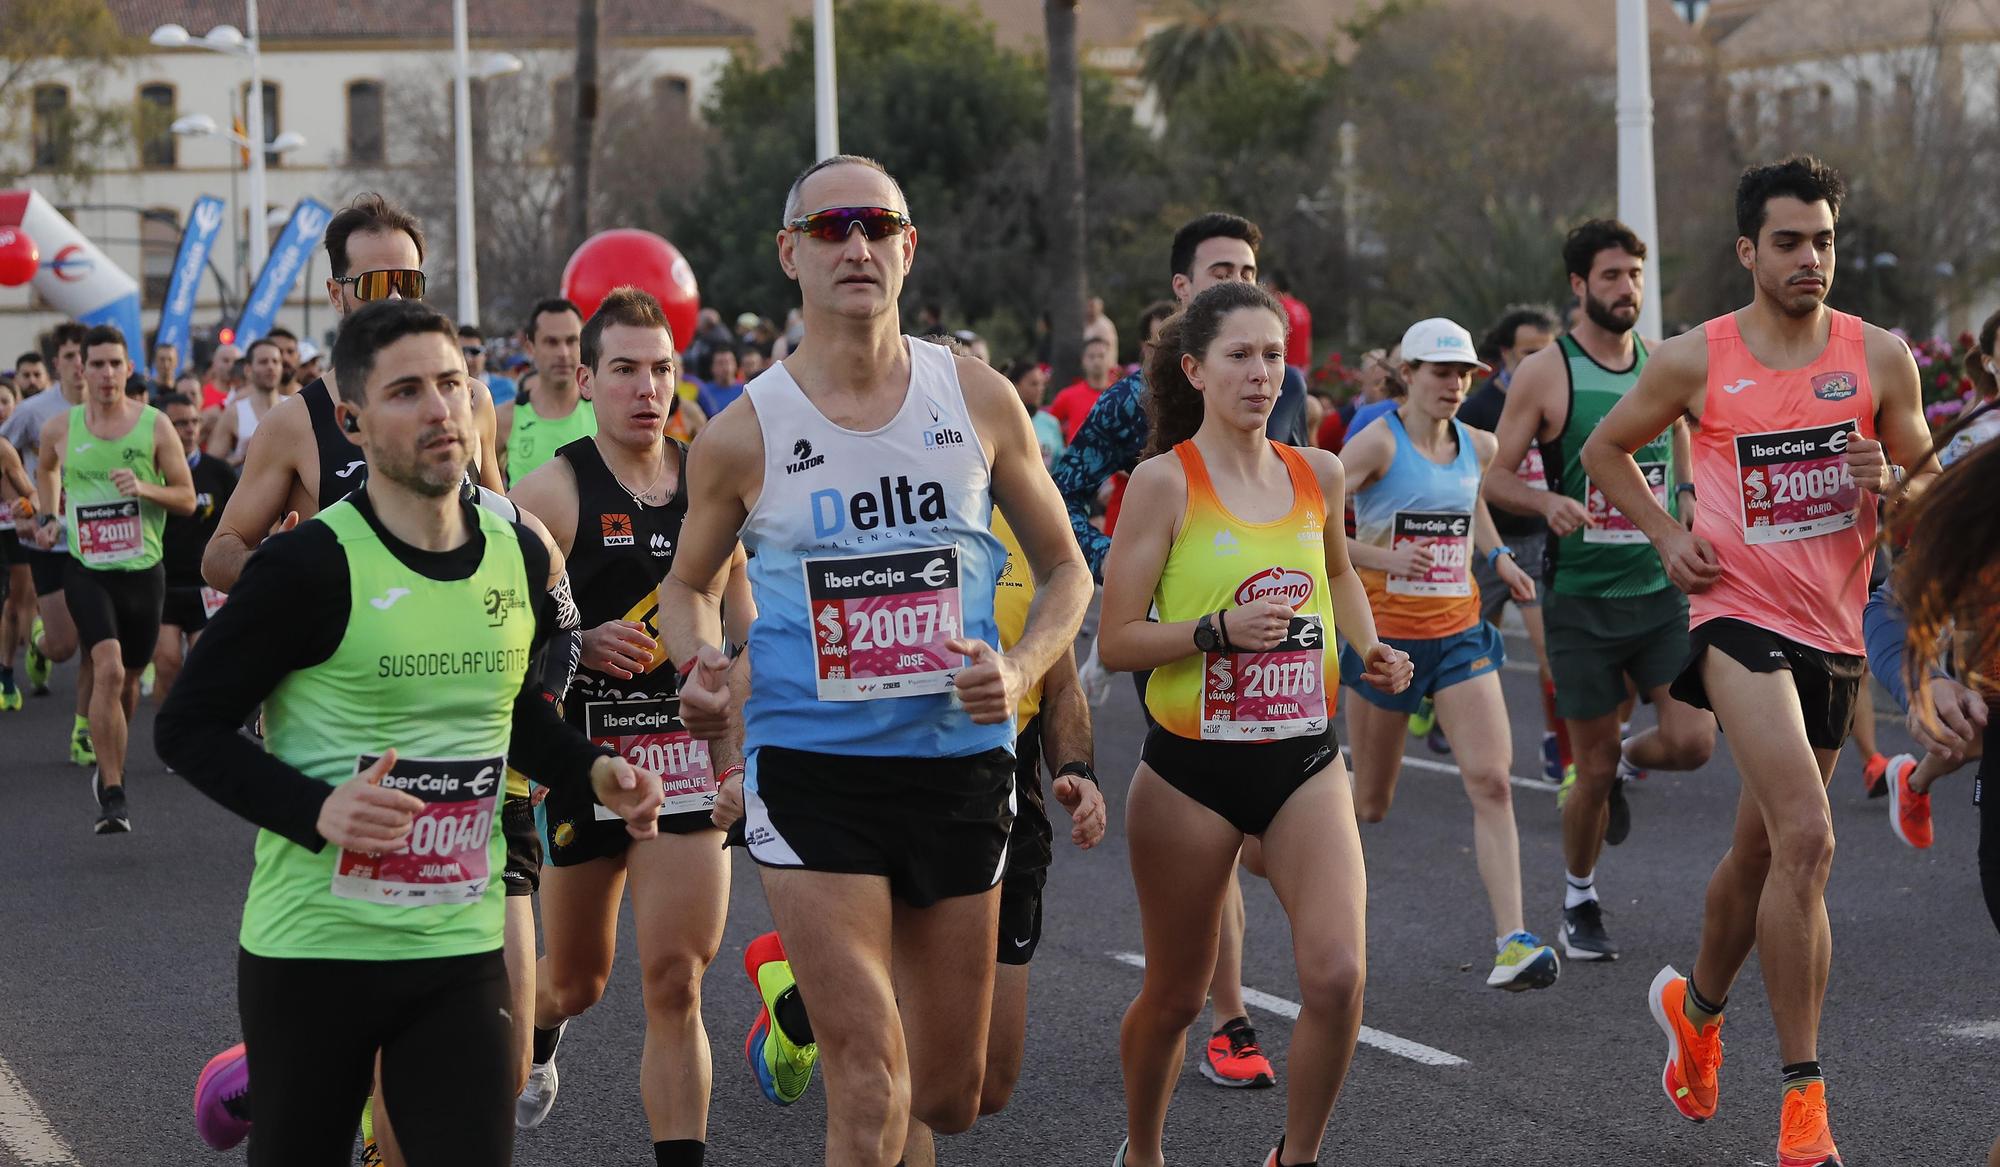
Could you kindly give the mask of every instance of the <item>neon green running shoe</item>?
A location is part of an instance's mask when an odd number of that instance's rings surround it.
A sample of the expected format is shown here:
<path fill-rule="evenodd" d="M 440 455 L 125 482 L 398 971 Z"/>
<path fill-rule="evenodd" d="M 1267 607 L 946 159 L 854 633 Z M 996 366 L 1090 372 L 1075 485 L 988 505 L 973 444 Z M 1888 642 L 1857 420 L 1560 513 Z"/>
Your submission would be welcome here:
<path fill-rule="evenodd" d="M 776 1021 L 781 1000 L 789 993 L 795 993 L 796 982 L 776 931 L 757 937 L 746 951 L 745 968 L 764 1003 L 745 1040 L 745 1055 L 766 1098 L 783 1107 L 796 1102 L 809 1086 L 818 1053 L 816 1043 L 795 1044 Z"/>
<path fill-rule="evenodd" d="M 1564 767 L 1562 780 L 1559 788 L 1556 806 L 1559 811 L 1563 809 L 1572 792 L 1577 776 L 1576 769 L 1573 762 Z"/>
<path fill-rule="evenodd" d="M 1546 988 L 1555 983 L 1560 973 L 1560 962 L 1553 948 L 1542 943 L 1532 932 L 1519 931 L 1509 935 L 1497 954 L 1487 981 L 1488 986 L 1512 992 Z"/>
<path fill-rule="evenodd" d="M 156 666 L 149 662 L 142 671 L 140 688 L 142 696 L 149 697 L 153 695 L 156 687 Z"/>
<path fill-rule="evenodd" d="M 1431 698 L 1424 698 L 1417 711 L 1409 716 L 1408 722 L 1409 734 L 1418 737 L 1427 737 L 1436 727 L 1437 722 L 1435 706 Z"/>
<path fill-rule="evenodd" d="M 52 669 L 52 662 L 37 649 L 37 643 L 43 638 L 44 628 L 42 618 L 38 615 L 33 618 L 26 654 L 26 673 L 33 695 L 44 696 L 48 694 L 48 682 Z"/>
<path fill-rule="evenodd" d="M 93 739 L 87 722 L 79 718 L 73 730 L 70 751 L 71 761 L 78 766 L 94 766 L 96 762 Z"/>
<path fill-rule="evenodd" d="M 23 704 L 22 694 L 11 678 L 0 679 L 0 711 L 16 711 L 21 709 Z"/>

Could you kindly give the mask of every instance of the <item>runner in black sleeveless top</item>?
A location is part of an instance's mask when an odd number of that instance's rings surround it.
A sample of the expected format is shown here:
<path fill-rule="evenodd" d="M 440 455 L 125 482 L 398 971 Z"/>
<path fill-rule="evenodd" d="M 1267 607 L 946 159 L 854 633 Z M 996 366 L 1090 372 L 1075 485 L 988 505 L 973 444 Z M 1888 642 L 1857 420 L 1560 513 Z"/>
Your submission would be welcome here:
<path fill-rule="evenodd" d="M 317 498 L 322 510 L 366 482 L 367 465 L 360 448 L 343 431 L 338 422 L 331 392 L 323 379 L 317 379 L 300 391 L 300 398 L 307 407 L 313 441 L 319 455 Z"/>

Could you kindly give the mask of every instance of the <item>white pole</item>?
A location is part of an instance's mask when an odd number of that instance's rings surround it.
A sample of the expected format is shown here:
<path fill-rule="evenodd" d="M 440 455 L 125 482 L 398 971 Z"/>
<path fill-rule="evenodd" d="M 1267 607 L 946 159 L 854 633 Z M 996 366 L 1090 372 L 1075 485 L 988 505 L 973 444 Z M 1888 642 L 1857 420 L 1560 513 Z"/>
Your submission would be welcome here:
<path fill-rule="evenodd" d="M 1661 254 L 1655 193 L 1653 118 L 1646 0 L 1617 0 L 1616 20 L 1617 38 L 1618 215 L 1648 246 L 1652 262 L 1638 326 L 1641 337 L 1660 340 L 1663 326 L 1660 306 L 1664 290 L 1658 278 Z"/>
<path fill-rule="evenodd" d="M 249 217 L 249 262 L 252 280 L 263 269 L 269 245 L 267 216 L 264 110 L 259 37 L 258 0 L 246 0 L 246 14 L 250 86 L 246 107 L 246 135 L 250 142 L 248 187 Z"/>
<path fill-rule="evenodd" d="M 458 299 L 457 318 L 459 323 L 472 323 L 478 320 L 478 298 L 476 260 L 474 244 L 474 198 L 472 186 L 472 137 L 470 113 L 468 37 L 466 0 L 453 0 L 454 69 L 456 222 L 456 248 Z"/>
<path fill-rule="evenodd" d="M 817 159 L 822 160 L 839 154 L 833 0 L 814 0 L 815 91 Z"/>

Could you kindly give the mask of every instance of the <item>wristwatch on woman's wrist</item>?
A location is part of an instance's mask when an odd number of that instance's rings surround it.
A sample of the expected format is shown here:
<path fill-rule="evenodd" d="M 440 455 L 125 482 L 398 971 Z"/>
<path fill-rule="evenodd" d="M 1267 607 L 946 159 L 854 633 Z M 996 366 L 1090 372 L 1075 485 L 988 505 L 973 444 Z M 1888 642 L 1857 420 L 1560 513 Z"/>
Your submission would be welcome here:
<path fill-rule="evenodd" d="M 1215 653 L 1223 650 L 1222 640 L 1215 626 L 1215 614 L 1204 614 L 1197 622 L 1193 635 L 1193 641 L 1197 650 L 1206 653 Z"/>

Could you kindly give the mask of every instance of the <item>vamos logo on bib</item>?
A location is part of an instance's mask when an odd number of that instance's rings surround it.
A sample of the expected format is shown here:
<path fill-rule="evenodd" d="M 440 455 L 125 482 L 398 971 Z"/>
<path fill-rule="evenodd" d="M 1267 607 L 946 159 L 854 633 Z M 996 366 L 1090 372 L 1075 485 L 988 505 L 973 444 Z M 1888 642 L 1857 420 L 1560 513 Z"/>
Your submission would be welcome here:
<path fill-rule="evenodd" d="M 1234 599 L 1239 606 L 1266 599 L 1286 602 L 1295 610 L 1300 608 L 1313 596 L 1314 582 L 1311 576 L 1303 571 L 1274 566 L 1249 577 L 1241 583 L 1234 593 Z"/>

